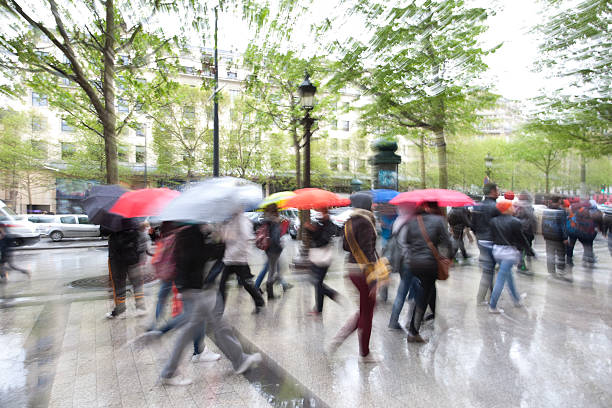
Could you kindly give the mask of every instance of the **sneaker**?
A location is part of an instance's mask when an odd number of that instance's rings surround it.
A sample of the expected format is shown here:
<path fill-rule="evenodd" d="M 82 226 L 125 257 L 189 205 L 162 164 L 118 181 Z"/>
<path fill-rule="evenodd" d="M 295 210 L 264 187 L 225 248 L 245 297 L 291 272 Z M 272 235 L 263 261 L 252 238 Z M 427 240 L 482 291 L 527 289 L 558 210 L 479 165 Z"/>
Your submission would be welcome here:
<path fill-rule="evenodd" d="M 313 308 L 313 309 L 308 312 L 307 311 L 307 316 L 315 317 L 319 317 L 321 316 L 321 312 L 319 312 L 315 309 L 317 308 Z"/>
<path fill-rule="evenodd" d="M 105 315 L 106 319 L 112 320 L 115 319 L 125 319 L 126 317 L 126 312 L 125 312 L 118 314 L 113 310 L 114 311 L 109 312 Z"/>
<path fill-rule="evenodd" d="M 142 317 L 147 315 L 147 311 L 146 308 L 136 308 L 135 316 L 138 317 Z"/>
<path fill-rule="evenodd" d="M 370 351 L 366 356 L 360 356 L 359 358 L 359 362 L 365 364 L 375 364 L 383 361 L 383 357 L 374 352 Z"/>
<path fill-rule="evenodd" d="M 477 306 L 488 306 L 489 304 L 489 302 L 485 300 L 481 301 L 477 301 Z"/>
<path fill-rule="evenodd" d="M 185 386 L 189 385 L 193 383 L 192 379 L 184 377 L 176 376 L 168 378 L 161 378 L 162 385 L 181 386 Z"/>
<path fill-rule="evenodd" d="M 253 314 L 259 314 L 262 310 L 264 306 L 256 306 L 253 312 Z"/>
<path fill-rule="evenodd" d="M 499 314 L 503 313 L 503 309 L 499 308 L 495 308 L 489 307 L 489 313 L 494 314 Z"/>
<path fill-rule="evenodd" d="M 221 354 L 215 353 L 207 348 L 206 347 L 202 353 L 193 355 L 191 360 L 193 363 L 202 362 L 213 362 L 218 360 L 221 358 Z"/>
<path fill-rule="evenodd" d="M 247 356 L 245 360 L 239 367 L 235 372 L 237 373 L 235 374 L 241 374 L 245 372 L 249 369 L 258 365 L 262 360 L 261 354 L 259 353 L 255 353 Z"/>
<path fill-rule="evenodd" d="M 428 315 L 424 317 L 423 321 L 428 321 L 433 320 L 435 319 L 435 315 L 432 313 L 428 314 Z"/>
<path fill-rule="evenodd" d="M 409 333 L 407 337 L 407 342 L 410 343 L 426 343 L 428 342 L 419 335 L 421 334 L 418 334 L 414 335 Z"/>

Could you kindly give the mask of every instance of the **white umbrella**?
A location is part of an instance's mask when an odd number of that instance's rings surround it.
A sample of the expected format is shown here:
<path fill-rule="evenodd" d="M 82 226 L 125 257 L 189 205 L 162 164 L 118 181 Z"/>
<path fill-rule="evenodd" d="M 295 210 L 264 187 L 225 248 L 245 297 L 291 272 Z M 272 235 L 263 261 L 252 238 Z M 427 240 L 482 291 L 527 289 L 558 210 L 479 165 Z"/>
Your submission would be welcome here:
<path fill-rule="evenodd" d="M 209 179 L 189 186 L 182 194 L 168 204 L 157 218 L 162 221 L 171 221 L 205 223 L 216 223 L 226 221 L 236 213 L 256 208 L 263 198 L 261 186 L 246 180 L 230 177 L 223 177 Z"/>

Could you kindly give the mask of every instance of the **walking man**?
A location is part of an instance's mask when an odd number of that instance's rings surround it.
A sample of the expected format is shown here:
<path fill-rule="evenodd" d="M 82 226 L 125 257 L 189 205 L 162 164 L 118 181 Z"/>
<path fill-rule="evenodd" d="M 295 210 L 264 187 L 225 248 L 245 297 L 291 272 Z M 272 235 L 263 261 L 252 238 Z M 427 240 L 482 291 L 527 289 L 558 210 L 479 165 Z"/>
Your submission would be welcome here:
<path fill-rule="evenodd" d="M 547 209 L 543 212 L 542 221 L 542 234 L 545 240 L 547 259 L 547 266 L 548 272 L 551 276 L 565 278 L 565 265 L 566 247 L 568 242 L 567 223 L 567 218 L 565 210 L 561 206 L 561 198 L 553 195 Z"/>

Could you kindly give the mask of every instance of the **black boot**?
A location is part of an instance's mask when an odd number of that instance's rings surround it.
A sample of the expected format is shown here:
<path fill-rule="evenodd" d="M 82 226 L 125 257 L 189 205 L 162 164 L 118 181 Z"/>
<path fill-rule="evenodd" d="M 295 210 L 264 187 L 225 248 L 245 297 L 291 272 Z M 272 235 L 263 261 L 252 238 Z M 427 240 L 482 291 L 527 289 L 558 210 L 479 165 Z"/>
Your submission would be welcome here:
<path fill-rule="evenodd" d="M 275 297 L 273 291 L 273 283 L 267 283 L 266 285 L 267 299 L 270 300 L 274 299 Z"/>

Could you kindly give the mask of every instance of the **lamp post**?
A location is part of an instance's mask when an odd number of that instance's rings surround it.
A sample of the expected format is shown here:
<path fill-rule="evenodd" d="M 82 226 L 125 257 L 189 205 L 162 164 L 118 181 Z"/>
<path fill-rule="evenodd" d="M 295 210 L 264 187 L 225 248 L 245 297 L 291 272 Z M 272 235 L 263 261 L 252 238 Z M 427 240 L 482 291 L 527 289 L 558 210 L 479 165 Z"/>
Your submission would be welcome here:
<path fill-rule="evenodd" d="M 486 156 L 484 160 L 485 160 L 486 176 L 486 183 L 490 182 L 491 170 L 493 163 L 494 158 L 490 155 L 490 151 Z"/>
<path fill-rule="evenodd" d="M 310 81 L 308 72 L 305 72 L 305 77 L 303 82 L 298 88 L 300 99 L 300 105 L 305 112 L 305 116 L 301 121 L 304 127 L 304 168 L 303 183 L 302 188 L 310 188 L 310 156 L 311 128 L 316 120 L 309 115 L 314 107 L 314 96 L 316 92 L 316 87 Z M 301 239 L 300 243 L 299 252 L 293 260 L 293 266 L 297 269 L 307 269 L 311 266 L 308 258 L 310 235 L 304 232 L 303 227 L 305 223 L 310 221 L 310 210 L 304 210 L 300 212 L 300 228 L 302 229 L 299 234 Z"/>
<path fill-rule="evenodd" d="M 215 64 L 214 81 L 215 85 L 214 92 L 213 122 L 213 177 L 219 177 L 219 128 L 218 105 L 218 51 L 217 47 L 218 35 L 217 29 L 218 13 L 218 7 L 214 7 L 215 16 L 214 37 L 214 66 Z"/>

